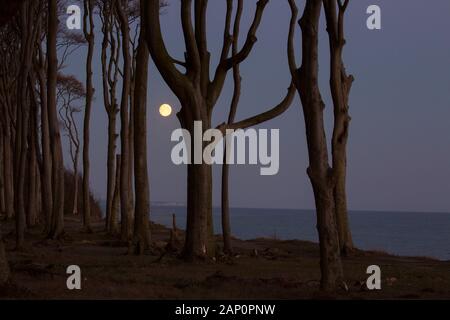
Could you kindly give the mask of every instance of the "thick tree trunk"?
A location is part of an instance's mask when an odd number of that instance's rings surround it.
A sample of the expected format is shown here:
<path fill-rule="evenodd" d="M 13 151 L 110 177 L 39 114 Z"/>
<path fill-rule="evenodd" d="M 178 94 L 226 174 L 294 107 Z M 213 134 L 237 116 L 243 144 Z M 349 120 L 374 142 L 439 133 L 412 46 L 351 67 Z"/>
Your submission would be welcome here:
<path fill-rule="evenodd" d="M 9 279 L 10 271 L 8 263 L 6 258 L 6 254 L 4 244 L 0 233 L 0 287 L 5 284 L 8 280 Z"/>
<path fill-rule="evenodd" d="M 188 120 L 196 118 L 190 114 L 190 110 L 207 110 L 200 105 L 206 103 L 202 101 L 191 105 L 194 108 L 186 108 L 183 119 L 183 113 L 179 115 L 182 126 L 190 132 L 191 136 L 192 164 L 188 164 L 187 183 L 187 220 L 185 246 L 184 245 L 183 255 L 186 259 L 190 260 L 198 258 L 215 257 L 215 245 L 212 212 L 212 169 L 211 165 L 205 164 L 202 158 L 202 164 L 194 164 L 194 136 L 196 135 L 194 131 L 194 121 Z M 198 112 L 199 115 L 203 114 L 203 120 L 195 120 L 202 122 L 202 134 L 207 130 L 211 128 L 211 123 L 210 116 L 203 113 L 205 112 Z M 204 147 L 202 145 L 202 156 Z M 198 97 L 196 101 L 200 101 Z"/>
<path fill-rule="evenodd" d="M 83 196 L 83 224 L 85 229 L 91 233 L 90 193 L 90 161 L 89 157 L 90 137 L 90 122 L 93 96 L 94 92 L 92 76 L 92 64 L 95 41 L 93 15 L 94 15 L 93 10 L 94 9 L 93 0 L 84 0 L 84 31 L 85 37 L 88 43 L 88 52 L 86 62 L 86 102 L 84 118 L 83 137 L 83 186 L 82 190 Z"/>
<path fill-rule="evenodd" d="M 16 132 L 15 159 L 15 196 L 14 201 L 16 216 L 16 246 L 19 250 L 24 244 L 24 236 L 26 225 L 26 210 L 25 206 L 26 200 L 25 196 L 27 171 L 28 147 L 28 135 L 30 127 L 30 101 L 27 88 L 29 81 L 29 73 L 31 69 L 32 55 L 33 49 L 32 45 L 34 41 L 32 34 L 32 28 L 30 24 L 34 8 L 31 4 L 22 4 L 20 19 L 21 23 L 20 26 L 22 38 L 21 47 L 21 63 L 19 76 L 17 93 Z"/>
<path fill-rule="evenodd" d="M 59 238 L 62 234 L 64 230 L 64 169 L 62 149 L 58 117 L 56 107 L 56 92 L 57 72 L 58 62 L 56 46 L 56 41 L 58 25 L 57 10 L 57 0 L 48 0 L 48 24 L 47 47 L 48 64 L 47 85 L 47 98 L 49 122 L 49 126 L 52 160 L 52 183 L 53 203 L 51 227 L 48 237 L 55 239 Z"/>
<path fill-rule="evenodd" d="M 19 249 L 24 245 L 24 236 L 26 225 L 25 193 L 26 181 L 28 148 L 27 147 L 27 140 L 29 125 L 29 114 L 26 96 L 26 85 L 27 81 L 25 80 L 23 85 L 19 85 L 19 95 L 21 102 L 18 108 L 17 127 L 16 146 L 15 150 L 16 158 L 15 163 L 17 168 L 16 170 L 15 184 L 16 182 L 15 191 L 15 197 L 16 227 L 16 247 Z"/>
<path fill-rule="evenodd" d="M 5 175 L 4 166 L 4 157 L 0 155 L 0 214 L 4 215 L 5 213 L 6 215 L 6 209 L 5 190 L 5 182 L 4 173 Z M 4 146 L 5 142 L 4 133 L 3 135 L 3 131 L 4 130 L 0 131 L 0 152 L 3 153 L 5 152 Z"/>
<path fill-rule="evenodd" d="M 149 226 L 150 201 L 149 194 L 149 186 L 147 162 L 147 106 L 146 102 L 147 98 L 148 74 L 148 70 L 149 54 L 145 38 L 145 29 L 141 27 L 137 52 L 134 95 L 134 117 L 132 118 L 134 122 L 134 161 L 135 183 L 136 200 L 135 207 L 135 214 L 134 239 L 137 253 L 142 254 L 144 250 L 150 247 L 151 240 Z"/>
<path fill-rule="evenodd" d="M 210 165 L 204 164 L 188 164 L 188 188 L 187 211 L 187 220 L 185 246 L 183 254 L 185 258 L 191 260 L 197 258 L 203 258 L 207 256 L 214 256 L 215 246 L 213 238 L 212 221 L 212 169 Z"/>
<path fill-rule="evenodd" d="M 303 41 L 302 46 L 303 60 L 295 81 L 300 94 L 303 107 L 309 156 L 309 167 L 307 171 L 313 187 L 315 199 L 320 247 L 321 285 L 322 290 L 335 290 L 342 280 L 343 274 L 339 246 L 339 241 L 335 218 L 333 191 L 334 191 L 334 182 L 332 170 L 329 166 L 328 152 L 324 126 L 323 111 L 325 106 L 321 97 L 318 81 L 318 33 L 321 8 L 322 4 L 321 0 L 308 0 L 300 23 Z"/>

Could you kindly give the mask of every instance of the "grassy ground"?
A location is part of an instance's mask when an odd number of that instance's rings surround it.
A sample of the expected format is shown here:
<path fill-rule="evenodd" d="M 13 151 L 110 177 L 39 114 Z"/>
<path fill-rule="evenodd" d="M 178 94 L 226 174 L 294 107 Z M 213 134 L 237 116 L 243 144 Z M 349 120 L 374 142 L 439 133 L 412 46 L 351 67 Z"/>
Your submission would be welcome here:
<path fill-rule="evenodd" d="M 11 230 L 6 236 L 8 256 L 13 275 L 11 282 L 8 286 L 0 289 L 0 298 L 59 299 L 308 299 L 312 298 L 365 299 L 450 299 L 450 263 L 424 258 L 400 257 L 378 252 L 357 251 L 350 257 L 343 259 L 346 285 L 335 295 L 325 295 L 319 291 L 319 261 L 317 244 L 301 241 L 281 241 L 269 239 L 259 239 L 248 241 L 234 240 L 237 256 L 231 259 L 223 257 L 203 263 L 187 263 L 178 259 L 176 255 L 167 254 L 162 257 L 158 250 L 140 257 L 127 254 L 128 248 L 116 239 L 105 234 L 101 223 L 96 223 L 93 234 L 82 233 L 80 224 L 74 219 L 66 219 L 66 235 L 62 241 L 42 241 L 41 230 L 31 230 L 27 236 L 28 244 L 21 252 L 14 251 L 13 224 L 8 222 L 6 230 Z M 368 291 L 365 285 L 367 267 L 373 264 L 380 265 L 382 272 L 382 290 Z M 69 291 L 66 286 L 66 267 L 76 264 L 82 269 L 82 290 Z M 169 229 L 154 224 L 153 238 L 162 252 L 169 237 Z"/>

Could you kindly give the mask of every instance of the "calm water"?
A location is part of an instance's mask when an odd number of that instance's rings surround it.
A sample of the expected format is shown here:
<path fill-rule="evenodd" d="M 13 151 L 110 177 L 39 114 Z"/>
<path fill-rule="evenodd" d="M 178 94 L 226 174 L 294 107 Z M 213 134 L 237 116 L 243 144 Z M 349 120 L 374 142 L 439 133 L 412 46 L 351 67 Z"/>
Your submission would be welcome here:
<path fill-rule="evenodd" d="M 394 254 L 409 256 L 425 256 L 437 258 L 443 260 L 450 260 L 450 213 L 419 213 L 397 212 L 359 212 L 350 212 L 350 219 L 355 245 L 362 249 L 382 250 Z M 233 208 L 231 214 L 232 235 L 242 239 L 251 239 L 259 237 L 275 237 L 279 239 L 296 239 L 318 241 L 315 225 L 315 213 L 311 210 L 259 209 L 247 209 Z M 156 222 L 171 227 L 171 214 L 176 213 L 178 227 L 184 228 L 186 221 L 184 207 L 166 206 L 152 206 L 151 219 Z M 220 209 L 215 208 L 214 213 L 215 229 L 216 233 L 221 233 L 220 218 Z"/>

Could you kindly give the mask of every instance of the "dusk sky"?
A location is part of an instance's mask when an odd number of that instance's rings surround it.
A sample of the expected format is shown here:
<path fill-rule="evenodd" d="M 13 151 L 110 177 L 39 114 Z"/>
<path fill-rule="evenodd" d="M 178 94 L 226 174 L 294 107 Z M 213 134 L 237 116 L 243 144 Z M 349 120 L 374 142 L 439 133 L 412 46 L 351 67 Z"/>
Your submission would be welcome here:
<path fill-rule="evenodd" d="M 348 201 L 350 210 L 422 211 L 450 211 L 450 37 L 450 0 L 351 0 L 347 14 L 346 32 L 347 44 L 344 55 L 347 72 L 354 75 L 355 80 L 350 97 L 350 113 L 352 118 L 348 146 Z M 291 208 L 314 209 L 312 190 L 306 171 L 308 161 L 304 123 L 298 96 L 289 110 L 278 118 L 258 127 L 280 129 L 280 171 L 276 176 L 259 176 L 259 166 L 243 165 L 230 167 L 230 200 L 233 207 Z M 262 23 L 257 34 L 258 40 L 251 55 L 241 66 L 243 91 L 236 119 L 242 119 L 268 109 L 283 98 L 290 81 L 286 53 L 286 46 L 290 12 L 287 1 L 272 0 L 266 8 Z M 179 102 L 163 81 L 155 67 L 151 65 L 149 72 L 150 81 L 148 95 L 149 125 L 149 164 L 152 201 L 186 202 L 186 167 L 173 165 L 169 156 L 175 143 L 170 141 L 171 132 L 180 126 L 176 117 L 162 118 L 158 112 L 159 104 L 168 103 L 179 111 Z M 105 199 L 106 184 L 107 118 L 102 99 L 100 54 L 95 54 L 94 78 L 96 90 L 92 121 L 91 153 L 92 187 L 97 198 Z M 164 35 L 170 54 L 182 60 L 184 48 L 179 16 L 179 1 L 170 0 L 161 18 Z M 209 1 L 208 18 L 209 49 L 212 55 L 212 66 L 216 65 L 222 43 L 225 6 L 226 1 Z M 328 40 L 324 24 L 321 30 L 320 60 L 322 93 L 326 105 L 328 141 L 331 137 L 332 109 L 329 91 Z M 231 72 L 226 86 L 215 110 L 213 121 L 217 124 L 226 120 L 232 93 Z M 382 10 L 382 29 L 371 31 L 366 28 L 367 6 L 378 4 Z M 83 80 L 85 50 L 80 50 L 71 57 L 64 72 L 74 74 Z M 245 0 L 241 39 L 245 39 L 248 26 L 254 14 L 256 1 Z M 215 166 L 214 203 L 220 205 L 220 166 Z M 101 41 L 100 24 L 97 20 L 96 44 L 99 51 Z M 297 28 L 297 58 L 300 63 L 300 29 Z M 303 9 L 304 0 L 296 2 Z"/>

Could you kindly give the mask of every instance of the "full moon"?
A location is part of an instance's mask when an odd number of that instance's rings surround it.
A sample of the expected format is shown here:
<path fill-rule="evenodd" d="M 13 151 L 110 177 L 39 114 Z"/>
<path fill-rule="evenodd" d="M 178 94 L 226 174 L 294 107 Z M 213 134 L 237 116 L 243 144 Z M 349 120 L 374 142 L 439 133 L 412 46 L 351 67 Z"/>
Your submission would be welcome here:
<path fill-rule="evenodd" d="M 172 112 L 172 107 L 168 104 L 162 104 L 159 109 L 159 112 L 161 116 L 166 117 L 170 116 Z"/>

